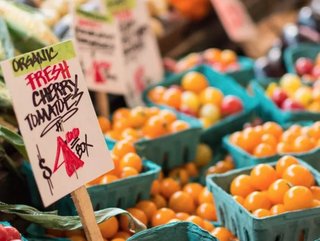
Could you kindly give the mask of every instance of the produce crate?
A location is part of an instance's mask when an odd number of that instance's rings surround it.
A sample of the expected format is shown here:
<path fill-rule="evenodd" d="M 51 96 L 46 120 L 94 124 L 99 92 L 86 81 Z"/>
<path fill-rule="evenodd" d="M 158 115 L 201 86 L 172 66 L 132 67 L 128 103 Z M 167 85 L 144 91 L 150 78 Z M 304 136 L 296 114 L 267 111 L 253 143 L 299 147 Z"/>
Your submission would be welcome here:
<path fill-rule="evenodd" d="M 153 161 L 155 163 L 161 166 L 163 170 L 169 170 L 175 167 L 183 165 L 183 164 L 194 160 L 201 133 L 201 123 L 196 119 L 190 117 L 181 113 L 176 113 L 178 119 L 183 120 L 189 123 L 190 127 L 191 128 L 172 134 L 165 135 L 157 138 L 151 139 L 141 139 L 134 143 L 137 152 L 140 156 Z M 106 137 L 106 143 L 111 150 L 116 142 L 116 141 Z M 163 106 L 159 108 L 164 109 Z"/>
<path fill-rule="evenodd" d="M 232 232 L 242 241 L 299 241 L 300 235 L 304 233 L 304 241 L 313 241 L 320 236 L 319 220 L 320 214 L 320 207 L 284 213 L 279 215 L 262 218 L 257 218 L 250 213 L 246 209 L 233 199 L 229 192 L 229 188 L 232 181 L 235 177 L 241 174 L 250 174 L 251 168 L 242 168 L 223 174 L 214 174 L 207 177 L 207 187 L 212 192 L 215 197 L 216 208 L 219 222 L 224 226 L 225 226 Z M 314 169 L 302 161 L 299 162 L 311 171 L 315 178 L 318 186 L 320 182 L 320 174 Z M 275 162 L 270 164 L 274 166 Z"/>
<path fill-rule="evenodd" d="M 267 163 L 276 161 L 277 160 L 282 156 L 287 155 L 285 154 L 277 154 L 269 157 L 259 158 L 252 155 L 241 148 L 236 146 L 232 144 L 229 140 L 230 135 L 228 135 L 223 138 L 223 144 L 224 146 L 232 156 L 234 161 L 235 167 L 238 168 L 248 167 L 263 163 Z M 320 171 L 320 148 L 318 148 L 305 153 L 289 153 L 289 154 L 294 156 L 305 161 L 313 167 L 319 171 Z"/>
<path fill-rule="evenodd" d="M 157 179 L 161 169 L 159 166 L 150 161 L 146 160 L 143 163 L 143 170 L 139 175 L 117 180 L 108 184 L 98 185 L 92 186 L 87 188 L 89 195 L 90 195 L 94 210 L 98 210 L 110 207 L 116 207 L 125 209 L 134 206 L 138 200 L 148 199 L 150 196 L 150 191 L 153 180 Z M 30 191 L 33 198 L 32 203 L 36 208 L 42 208 L 42 203 L 33 175 L 30 165 L 25 163 L 22 170 L 27 177 L 27 180 Z M 68 195 L 49 207 L 53 210 L 57 209 L 60 215 L 76 215 L 77 212 L 70 195 Z"/>
<path fill-rule="evenodd" d="M 284 111 L 277 107 L 277 106 L 270 98 L 265 95 L 265 89 L 269 83 L 274 82 L 278 83 L 280 79 L 269 79 L 261 81 L 254 81 L 250 84 L 254 93 L 254 94 L 258 101 L 258 110 L 259 114 L 264 120 L 269 121 L 273 121 L 277 122 L 281 124 L 285 124 L 291 122 L 316 121 L 320 120 L 320 113 L 316 113 L 307 111 Z"/>
<path fill-rule="evenodd" d="M 0 224 L 4 226 L 13 226 L 8 222 L 2 222 L 1 220 Z M 24 241 L 29 241 L 27 240 L 31 241 L 28 239 L 28 240 L 21 235 L 21 240 Z"/>
<path fill-rule="evenodd" d="M 242 101 L 244 105 L 244 111 L 238 114 L 224 118 L 215 124 L 208 128 L 203 130 L 201 136 L 201 141 L 209 145 L 213 148 L 215 147 L 217 143 L 220 143 L 223 136 L 227 134 L 231 133 L 237 130 L 242 129 L 243 125 L 254 116 L 255 110 L 257 103 L 254 99 L 247 95 L 244 89 L 231 78 L 225 75 L 218 73 L 214 71 L 209 67 L 205 65 L 201 65 L 192 69 L 191 71 L 197 71 L 205 75 L 209 82 L 209 85 L 217 88 L 221 90 L 224 95 L 234 95 L 239 97 Z M 189 71 L 184 72 L 173 76 L 167 80 L 160 83 L 158 85 L 168 87 L 175 84 L 180 85 L 182 77 Z M 143 94 L 143 98 L 146 104 L 150 106 L 155 106 L 162 107 L 173 110 L 179 115 L 182 113 L 174 109 L 167 106 L 162 106 L 154 103 L 148 98 L 148 94 L 150 90 L 156 86 L 155 84 L 146 89 Z M 196 118 L 192 117 L 190 119 L 196 120 Z"/>
<path fill-rule="evenodd" d="M 241 56 L 240 57 L 239 55 L 238 60 L 241 67 L 240 70 L 230 72 L 226 72 L 225 74 L 235 79 L 241 86 L 246 87 L 254 77 L 254 73 L 253 68 L 254 63 L 252 59 L 247 57 Z"/>
<path fill-rule="evenodd" d="M 287 71 L 291 73 L 298 74 L 296 73 L 295 64 L 296 60 L 301 57 L 306 57 L 314 60 L 316 57 L 319 52 L 320 54 L 320 46 L 319 44 L 303 43 L 305 44 L 300 44 L 291 46 L 284 50 L 284 60 Z"/>
<path fill-rule="evenodd" d="M 165 241 L 169 240 L 182 241 L 219 241 L 206 231 L 202 229 L 198 226 L 190 222 L 175 222 L 171 223 L 157 227 L 151 228 L 140 232 L 134 235 L 127 240 L 130 241 Z"/>

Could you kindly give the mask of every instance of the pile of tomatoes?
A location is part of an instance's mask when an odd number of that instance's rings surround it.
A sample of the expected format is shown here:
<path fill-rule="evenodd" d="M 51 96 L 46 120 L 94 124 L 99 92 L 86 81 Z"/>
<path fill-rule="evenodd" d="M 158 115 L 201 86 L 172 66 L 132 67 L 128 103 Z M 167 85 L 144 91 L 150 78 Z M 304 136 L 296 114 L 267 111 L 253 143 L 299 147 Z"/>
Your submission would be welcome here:
<path fill-rule="evenodd" d="M 311 82 L 313 82 L 320 79 L 320 53 L 317 53 L 317 55 L 315 59 L 314 60 L 310 58 L 305 57 L 301 57 L 296 60 L 295 65 L 295 69 L 297 73 L 300 76 L 306 81 Z"/>
<path fill-rule="evenodd" d="M 320 187 L 316 185 L 315 178 L 311 171 L 307 168 L 299 163 L 295 157 L 287 155 L 280 158 L 274 167 L 269 164 L 259 164 L 252 169 L 249 175 L 242 174 L 233 179 L 230 186 L 230 192 L 234 199 L 255 216 L 259 218 L 275 215 L 287 212 L 311 208 L 320 207 Z"/>
<path fill-rule="evenodd" d="M 272 156 L 278 153 L 280 154 L 289 153 L 304 153 L 320 147 L 320 122 L 316 122 L 309 126 L 301 126 L 296 124 L 291 126 L 285 130 L 278 124 L 274 122 L 266 122 L 266 123 L 252 127 L 252 126 L 246 128 L 242 131 L 235 132 L 230 137 L 230 142 L 250 154 L 256 157 L 265 157 Z"/>
<path fill-rule="evenodd" d="M 132 141 L 128 139 L 124 139 L 116 143 L 111 153 L 114 164 L 114 169 L 106 173 L 94 180 L 88 183 L 87 186 L 102 184 L 107 184 L 120 179 L 138 175 L 140 173 L 143 171 L 143 163 L 142 159 L 136 152 L 134 145 Z"/>
<path fill-rule="evenodd" d="M 148 92 L 148 98 L 154 103 L 167 106 L 175 109 L 185 114 L 198 118 L 202 123 L 204 127 L 208 127 L 214 124 L 224 118 L 241 112 L 244 107 L 241 99 L 233 95 L 224 95 L 220 89 L 210 86 L 207 77 L 198 71 L 190 71 L 182 77 L 180 85 L 172 85 L 168 87 L 161 86 L 157 86 Z"/>
<path fill-rule="evenodd" d="M 169 110 L 162 110 L 156 107 L 147 107 L 139 106 L 132 109 L 125 108 L 121 108 L 115 111 L 112 117 L 112 123 L 107 118 L 103 117 L 99 117 L 98 120 L 103 133 L 104 133 L 109 137 L 114 140 L 129 139 L 135 141 L 145 138 L 151 139 L 185 130 L 190 127 L 188 123 L 182 120 L 178 119 L 177 115 L 173 111 Z"/>
<path fill-rule="evenodd" d="M 171 170 L 165 175 L 161 172 L 159 178 L 153 181 L 150 192 L 151 196 L 149 200 L 141 200 L 133 207 L 126 209 L 130 214 L 144 224 L 149 228 L 154 227 L 172 222 L 185 221 L 193 222 L 210 233 L 221 241 L 236 241 L 237 239 L 229 230 L 223 227 L 215 227 L 213 222 L 217 221 L 214 199 L 212 193 L 204 186 L 191 180 L 200 176 L 200 168 L 206 168 L 214 156 L 211 150 L 206 144 L 199 144 L 194 162 L 190 162 Z M 135 152 L 132 140 L 125 139 L 117 142 L 112 151 L 113 160 L 116 167 L 110 172 L 93 181 L 89 185 L 106 184 L 120 178 L 118 175 L 127 167 L 129 167 L 137 170 L 141 170 L 141 159 L 125 157 Z M 125 241 L 134 234 L 129 228 L 129 221 L 127 215 L 118 215 L 98 224 L 105 241 Z M 86 241 L 83 230 L 80 229 L 71 231 L 47 230 L 47 234 L 56 237 L 66 237 L 73 241 Z M 210 167 L 217 166 L 222 173 L 233 168 L 232 160 L 228 157 L 225 159 Z"/>

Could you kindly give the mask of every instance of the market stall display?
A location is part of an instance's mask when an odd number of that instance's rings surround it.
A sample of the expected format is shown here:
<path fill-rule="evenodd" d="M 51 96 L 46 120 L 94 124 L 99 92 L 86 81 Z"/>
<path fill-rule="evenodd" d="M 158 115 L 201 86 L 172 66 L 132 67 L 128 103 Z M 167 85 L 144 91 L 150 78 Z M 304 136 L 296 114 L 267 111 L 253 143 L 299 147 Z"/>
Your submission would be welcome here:
<path fill-rule="evenodd" d="M 286 129 L 283 128 L 275 122 L 267 122 L 262 125 L 258 125 L 254 127 L 249 127 L 243 130 L 224 137 L 223 142 L 226 148 L 234 158 L 235 166 L 239 168 L 256 165 L 262 163 L 276 161 L 281 156 L 288 154 L 293 155 L 306 161 L 311 165 L 318 170 L 320 168 L 318 160 L 319 150 L 319 122 L 316 122 L 307 126 L 303 126 L 296 124 L 292 125 Z"/>
<path fill-rule="evenodd" d="M 314 196 L 311 187 L 315 185 L 314 189 L 318 189 L 319 179 L 319 173 L 308 165 L 295 159 L 297 164 L 287 161 L 282 165 L 283 161 L 280 159 L 277 163 L 267 164 L 261 164 L 253 168 L 248 168 L 236 170 L 222 175 L 212 175 L 207 178 L 209 189 L 215 196 L 219 220 L 228 227 L 232 231 L 237 234 L 240 240 L 276 240 L 279 236 L 286 240 L 298 240 L 302 237 L 303 240 L 313 240 L 319 236 L 317 225 L 311 225 L 320 210 L 318 196 Z M 299 175 L 308 175 L 305 179 Z M 282 174 L 276 174 L 282 169 Z M 260 235 L 262 231 L 265 235 Z M 278 175 L 283 178 L 280 180 Z M 308 229 L 308 235 L 305 234 Z M 289 187 L 286 183 L 290 183 Z M 300 199 L 303 195 L 304 199 Z"/>
<path fill-rule="evenodd" d="M 308 121 L 315 121 L 319 120 L 319 103 L 318 99 L 319 91 L 319 87 L 317 83 L 310 87 L 304 84 L 303 84 L 298 76 L 291 74 L 285 74 L 279 79 L 266 79 L 265 82 L 252 82 L 252 89 L 258 100 L 260 109 L 259 110 L 260 114 L 264 119 L 269 120 L 276 121 L 282 124 L 290 122 Z"/>
<path fill-rule="evenodd" d="M 199 119 L 202 123 L 204 129 L 201 136 L 201 141 L 213 147 L 218 143 L 223 136 L 240 128 L 252 117 L 257 104 L 255 99 L 248 95 L 242 87 L 229 77 L 214 71 L 209 67 L 205 65 L 201 65 L 189 71 L 180 73 L 171 77 L 157 85 L 151 86 L 144 91 L 144 99 L 147 105 L 154 106 L 161 106 L 175 111 L 178 113 L 186 113 L 193 119 Z"/>
<path fill-rule="evenodd" d="M 272 20 L 265 23 L 274 35 L 280 34 L 278 42 L 274 43 L 264 57 L 254 59 L 269 42 L 266 34 L 256 35 L 251 32 L 234 32 L 252 21 L 243 8 L 255 9 L 254 18 L 278 4 L 274 2 L 245 1 L 173 0 L 76 0 L 71 6 L 67 0 L 0 0 L 0 78 L 0 241 L 158 241 L 174 239 L 178 241 L 313 241 L 320 238 L 320 156 L 320 46 L 319 0 L 313 0 L 301 9 L 286 13 L 297 23 L 283 26 L 286 20 L 272 14 Z M 154 57 L 161 52 L 168 54 L 155 62 Z M 79 181 L 80 188 L 69 187 Z M 76 42 L 66 41 L 75 36 Z M 121 91 L 114 90 L 119 83 Z M 81 105 L 85 99 L 88 106 Z M 155 42 L 161 45 L 160 52 Z M 88 194 L 84 203 L 84 193 Z"/>

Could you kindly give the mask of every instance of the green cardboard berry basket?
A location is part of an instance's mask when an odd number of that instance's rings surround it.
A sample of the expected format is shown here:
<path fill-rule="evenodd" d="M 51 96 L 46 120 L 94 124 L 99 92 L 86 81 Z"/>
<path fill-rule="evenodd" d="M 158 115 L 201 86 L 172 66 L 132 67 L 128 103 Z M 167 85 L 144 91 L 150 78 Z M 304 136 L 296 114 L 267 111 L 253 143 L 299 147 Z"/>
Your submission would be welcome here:
<path fill-rule="evenodd" d="M 35 224 L 32 224 L 28 226 L 27 231 L 29 236 L 28 237 L 28 241 L 73 241 L 68 238 L 64 237 L 51 237 L 47 234 L 46 233 L 45 228 Z"/>
<path fill-rule="evenodd" d="M 206 179 L 208 168 L 216 164 L 217 164 L 217 162 L 224 160 L 227 155 L 229 154 L 227 150 L 220 145 L 213 150 L 213 157 L 211 161 L 205 166 L 200 168 L 199 173 L 199 177 L 198 177 L 192 181 L 198 182 L 203 185 L 207 184 L 206 183 Z M 215 225 L 216 227 L 216 222 Z"/>
<path fill-rule="evenodd" d="M 238 56 L 238 61 L 240 65 L 240 69 L 236 71 L 225 72 L 227 73 L 225 74 L 235 79 L 241 86 L 246 87 L 254 77 L 254 70 L 253 72 L 254 61 L 250 58 L 242 56 Z"/>
<path fill-rule="evenodd" d="M 190 128 L 179 132 L 162 136 L 157 138 L 151 139 L 142 139 L 135 142 L 134 144 L 137 152 L 140 156 L 153 161 L 155 163 L 161 166 L 163 170 L 169 170 L 175 167 L 183 165 L 183 164 L 194 160 L 201 133 L 201 123 L 196 119 L 190 117 L 181 113 L 177 113 L 177 118 L 185 121 L 189 123 Z M 108 147 L 112 149 L 116 141 L 106 137 L 106 142 Z M 159 108 L 164 109 L 163 106 Z"/>
<path fill-rule="evenodd" d="M 150 193 L 152 182 L 157 179 L 161 169 L 157 164 L 147 160 L 143 160 L 143 171 L 138 175 L 117 180 L 108 184 L 99 185 L 95 185 L 87 188 L 89 194 L 95 211 L 110 207 L 116 207 L 125 209 L 133 206 L 140 200 L 147 199 L 150 197 Z M 27 181 L 31 196 L 33 197 L 32 201 L 32 205 L 38 208 L 44 209 L 43 208 L 39 192 L 38 191 L 31 168 L 30 163 L 24 163 L 22 167 L 22 172 L 26 175 Z M 50 210 L 58 210 L 60 215 L 76 215 L 77 212 L 70 195 L 66 196 L 49 207 Z"/>
<path fill-rule="evenodd" d="M 316 57 L 320 52 L 320 45 L 318 44 L 304 43 L 302 44 L 294 45 L 287 48 L 284 52 L 284 60 L 286 68 L 289 73 L 292 73 L 297 74 L 295 67 L 295 63 L 298 58 L 302 57 L 306 57 L 314 60 Z"/>
<path fill-rule="evenodd" d="M 250 85 L 253 91 L 254 95 L 258 101 L 258 114 L 266 121 L 273 121 L 277 122 L 281 124 L 285 124 L 291 122 L 315 121 L 320 120 L 320 112 L 318 113 L 307 111 L 286 111 L 282 110 L 265 94 L 265 90 L 269 83 L 273 82 L 278 83 L 280 79 L 270 79 L 262 81 L 252 81 Z"/>
<path fill-rule="evenodd" d="M 219 89 L 223 92 L 224 95 L 234 95 L 240 98 L 243 102 L 244 110 L 238 114 L 227 117 L 221 120 L 207 129 L 203 129 L 201 136 L 201 142 L 208 144 L 212 149 L 221 142 L 222 137 L 227 134 L 231 133 L 242 128 L 245 123 L 254 117 L 255 111 L 257 104 L 254 98 L 250 97 L 240 85 L 236 83 L 233 79 L 227 76 L 214 71 L 210 67 L 205 65 L 201 65 L 188 71 L 172 76 L 171 78 L 156 85 L 151 86 L 145 90 L 143 94 L 143 98 L 145 102 L 148 106 L 156 106 L 174 110 L 178 115 L 182 113 L 170 107 L 156 104 L 151 101 L 148 97 L 148 94 L 151 89 L 158 85 L 168 87 L 172 85 L 180 85 L 182 77 L 189 71 L 197 71 L 205 75 L 209 82 L 209 85 Z M 195 120 L 198 118 L 192 117 L 189 118 Z"/>
<path fill-rule="evenodd" d="M 225 226 L 232 232 L 242 241 L 299 241 L 300 235 L 304 233 L 304 241 L 313 241 L 320 236 L 319 220 L 320 214 L 320 207 L 284 213 L 279 215 L 262 218 L 256 218 L 241 205 L 233 199 L 229 192 L 229 188 L 232 181 L 235 177 L 241 174 L 249 174 L 252 168 L 242 168 L 223 174 L 215 174 L 207 176 L 207 187 L 212 192 L 215 197 L 216 208 L 219 222 L 224 226 Z M 320 174 L 314 169 L 303 161 L 299 162 L 311 171 L 315 178 L 318 186 L 320 182 Z M 274 166 L 275 162 L 270 164 Z"/>
<path fill-rule="evenodd" d="M 230 135 L 228 135 L 223 138 L 223 146 L 226 148 L 233 158 L 234 162 L 236 168 L 241 168 L 253 166 L 257 165 L 257 164 L 273 162 L 278 160 L 281 156 L 288 155 L 286 154 L 277 154 L 272 156 L 261 158 L 256 157 L 247 152 L 241 148 L 236 146 L 231 143 L 229 139 Z M 320 171 L 320 148 L 316 148 L 308 152 L 302 153 L 290 153 L 288 154 L 296 157 L 296 158 L 304 160 L 306 162 L 319 171 Z"/>
<path fill-rule="evenodd" d="M 217 239 L 206 231 L 202 229 L 198 226 L 190 222 L 174 222 L 168 224 L 148 229 L 135 234 L 128 239 L 128 241 L 166 241 L 170 240 L 181 241 L 218 241 Z"/>
<path fill-rule="evenodd" d="M 1 221 L 0 224 L 4 226 L 12 226 L 10 223 L 5 221 Z M 29 241 L 31 240 L 27 239 L 21 235 L 21 240 L 24 241 Z"/>

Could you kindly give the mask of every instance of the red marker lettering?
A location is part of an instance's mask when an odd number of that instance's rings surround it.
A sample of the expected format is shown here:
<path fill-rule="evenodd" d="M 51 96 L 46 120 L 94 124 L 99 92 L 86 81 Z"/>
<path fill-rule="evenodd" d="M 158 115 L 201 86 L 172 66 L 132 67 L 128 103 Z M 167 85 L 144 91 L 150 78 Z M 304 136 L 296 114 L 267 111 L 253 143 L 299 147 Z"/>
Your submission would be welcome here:
<path fill-rule="evenodd" d="M 27 85 L 30 85 L 32 90 L 35 90 L 52 81 L 53 81 L 57 80 L 60 76 L 64 79 L 70 79 L 71 77 L 70 71 L 66 61 L 62 61 L 62 62 L 52 66 L 48 66 L 42 70 L 32 73 L 26 76 L 25 80 L 26 80 Z"/>

